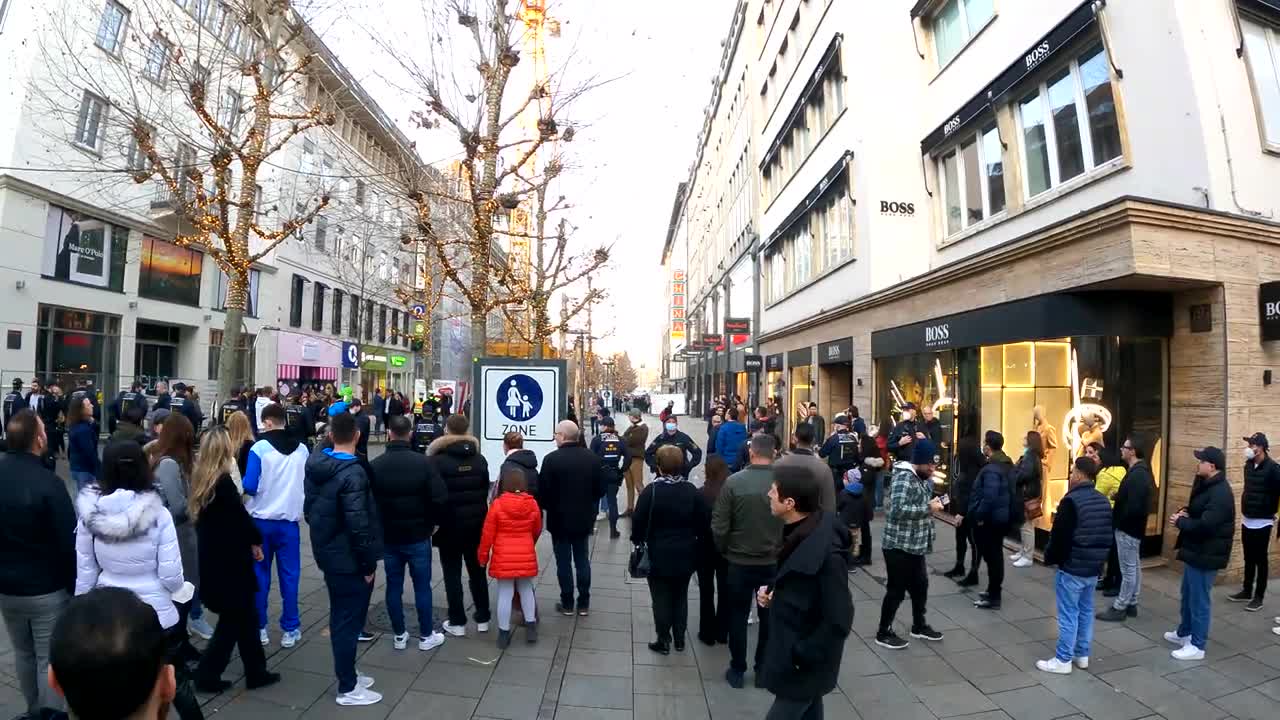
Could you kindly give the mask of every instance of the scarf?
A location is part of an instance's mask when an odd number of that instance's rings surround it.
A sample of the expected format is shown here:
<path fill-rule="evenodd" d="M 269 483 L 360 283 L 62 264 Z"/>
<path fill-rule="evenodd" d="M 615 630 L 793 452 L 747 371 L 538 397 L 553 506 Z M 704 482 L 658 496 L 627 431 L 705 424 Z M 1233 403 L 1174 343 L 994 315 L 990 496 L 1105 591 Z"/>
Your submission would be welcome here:
<path fill-rule="evenodd" d="M 780 567 L 795 550 L 817 527 L 819 520 L 819 513 L 815 512 L 796 522 L 784 527 L 784 539 L 778 555 L 778 566 Z"/>
<path fill-rule="evenodd" d="M 686 478 L 683 476 L 678 475 L 672 476 L 658 475 L 652 482 L 668 484 L 675 484 L 685 482 Z"/>

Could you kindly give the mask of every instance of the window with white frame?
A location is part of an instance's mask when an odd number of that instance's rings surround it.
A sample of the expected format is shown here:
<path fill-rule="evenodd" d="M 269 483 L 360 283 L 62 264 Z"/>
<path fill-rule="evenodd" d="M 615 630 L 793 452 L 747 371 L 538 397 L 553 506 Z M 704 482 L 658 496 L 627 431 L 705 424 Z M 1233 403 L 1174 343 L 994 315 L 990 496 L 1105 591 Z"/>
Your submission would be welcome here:
<path fill-rule="evenodd" d="M 1273 148 L 1280 148 L 1280 34 L 1275 26 L 1267 25 L 1242 17 L 1241 26 L 1248 65 L 1254 91 L 1260 129 L 1264 142 Z"/>
<path fill-rule="evenodd" d="M 1094 45 L 1072 60 L 1067 65 L 1048 74 L 1043 81 L 1020 98 L 1017 105 L 1024 163 L 1023 190 L 1026 197 L 1030 198 L 1119 157 L 1122 153 L 1119 124 L 1107 57 L 1102 45 Z"/>
<path fill-rule="evenodd" d="M 118 54 L 124 41 L 129 12 L 124 6 L 114 0 L 107 0 L 101 18 L 95 41 L 98 46 L 109 53 Z"/>
<path fill-rule="evenodd" d="M 328 219 L 325 215 L 320 215 L 315 218 L 315 228 L 314 245 L 317 250 L 326 251 L 327 247 Z"/>
<path fill-rule="evenodd" d="M 931 15 L 930 22 L 939 67 L 945 66 L 958 54 L 968 41 L 994 17 L 994 0 L 947 0 Z"/>
<path fill-rule="evenodd" d="M 1005 197 L 1002 144 L 996 127 L 991 123 L 974 134 L 967 135 L 956 146 L 937 157 L 937 171 L 944 205 L 945 235 L 952 235 L 1005 210 Z"/>
<path fill-rule="evenodd" d="M 829 64 L 820 82 L 805 101 L 805 106 L 797 114 L 792 124 L 781 132 L 782 141 L 762 170 L 762 175 L 766 182 L 764 189 L 766 203 L 778 195 L 834 124 L 836 119 L 845 108 L 844 86 L 845 78 L 842 73 L 840 57 L 838 53 Z"/>
<path fill-rule="evenodd" d="M 126 157 L 127 169 L 134 171 L 145 171 L 148 166 L 148 157 L 131 131 L 128 153 Z M 152 138 L 152 142 L 155 143 L 155 128 L 147 126 Z"/>
<path fill-rule="evenodd" d="M 147 79 L 157 83 L 163 82 L 170 55 L 170 44 L 160 36 L 154 36 L 148 48 L 143 69 L 143 76 Z"/>
<path fill-rule="evenodd" d="M 100 151 L 106 122 L 107 110 L 107 102 L 100 97 L 87 90 L 83 94 L 79 112 L 75 140 L 77 144 L 95 151 Z"/>
<path fill-rule="evenodd" d="M 853 202 L 848 193 L 847 177 L 843 176 L 832 184 L 826 193 L 773 244 L 764 261 L 765 278 L 763 283 L 766 303 L 777 303 L 788 294 L 806 285 L 814 278 L 837 267 L 853 257 L 854 227 Z"/>

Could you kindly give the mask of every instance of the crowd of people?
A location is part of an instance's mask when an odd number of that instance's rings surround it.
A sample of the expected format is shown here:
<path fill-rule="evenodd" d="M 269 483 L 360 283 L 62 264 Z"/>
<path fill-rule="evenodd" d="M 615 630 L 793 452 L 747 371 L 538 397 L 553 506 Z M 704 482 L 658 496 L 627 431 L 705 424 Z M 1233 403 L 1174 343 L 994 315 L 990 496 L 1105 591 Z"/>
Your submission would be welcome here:
<path fill-rule="evenodd" d="M 594 437 L 570 419 L 555 426 L 555 449 L 539 460 L 516 431 L 503 437 L 504 460 L 492 471 L 466 416 L 391 412 L 392 392 L 371 406 L 334 396 L 278 398 L 266 390 L 232 399 L 204 431 L 185 406 L 190 391 L 177 385 L 165 408 L 151 408 L 137 388 L 121 394 L 108 408 L 114 427 L 100 454 L 95 406 L 85 393 L 63 405 L 73 494 L 50 467 L 44 391 L 6 412 L 6 452 L 0 462 L 0 601 L 30 719 L 70 710 L 79 717 L 121 718 L 155 706 L 172 707 L 184 720 L 203 717 L 195 692 L 220 693 L 232 650 L 238 649 L 250 691 L 280 682 L 264 657 L 273 635 L 268 611 L 273 572 L 281 599 L 279 643 L 291 648 L 303 640 L 298 599 L 303 519 L 328 595 L 337 705 L 358 706 L 380 702 L 374 679 L 356 669 L 357 645 L 377 638 L 365 630 L 378 568 L 382 565 L 393 650 L 406 651 L 412 637 L 403 604 L 406 568 L 412 587 L 418 649 L 433 650 L 450 638 L 492 630 L 497 647 L 538 642 L 537 539 L 549 532 L 559 590 L 554 613 L 580 618 L 591 614 L 591 539 L 606 518 L 610 542 L 621 540 L 620 519 L 629 518 L 633 574 L 649 586 L 655 633 L 647 648 L 660 655 L 685 652 L 687 639 L 728 646 L 727 684 L 742 689 L 748 676 L 776 697 L 767 718 L 821 718 L 823 696 L 834 689 L 854 614 L 848 576 L 872 562 L 872 519 L 882 511 L 880 545 L 886 580 L 874 642 L 888 651 L 945 639 L 928 621 L 928 556 L 934 551 L 936 518 L 949 509 L 956 523 L 956 565 L 947 575 L 962 586 L 975 586 L 985 563 L 988 583 L 973 605 L 990 611 L 1001 607 L 1005 562 L 1020 568 L 1034 563 L 1048 432 L 1028 432 L 1019 460 L 1010 459 L 999 431 L 956 448 L 949 494 L 935 493 L 942 430 L 930 411 L 907 404 L 898 422 L 869 427 L 853 407 L 827 421 L 809 403 L 783 444 L 779 409 L 725 400 L 712 412 L 705 452 L 667 411 L 654 438 L 638 409 L 629 413 L 622 433 L 608 408 L 600 408 Z M 1123 622 L 1138 614 L 1142 580 L 1138 557 L 1155 494 L 1151 439 L 1136 432 L 1125 439 L 1116 459 L 1097 441 L 1076 458 L 1039 559 L 1053 568 L 1059 631 L 1055 655 L 1036 664 L 1045 673 L 1088 667 L 1094 621 Z M 1196 450 L 1197 475 L 1186 505 L 1171 515 L 1182 573 L 1180 626 L 1165 634 L 1178 660 L 1203 659 L 1209 641 L 1212 582 L 1230 560 L 1238 512 L 1221 449 Z M 1254 611 L 1264 606 L 1269 545 L 1280 503 L 1280 471 L 1264 434 L 1248 437 L 1240 507 L 1245 589 L 1228 597 Z M 448 616 L 437 625 L 432 610 L 432 548 L 439 553 Z M 688 586 L 696 575 L 701 603 L 698 628 L 689 629 Z M 370 460 L 367 440 L 385 425 L 385 451 Z M 895 630 L 898 609 L 911 599 L 907 639 Z M 109 704 L 95 704 L 94 694 L 119 685 Z M 705 459 L 705 482 L 698 488 L 689 479 Z M 1095 615 L 1095 591 L 1115 600 Z M 1019 538 L 1018 551 L 1004 557 L 1008 537 Z M 497 585 L 496 608 L 490 608 L 489 578 Z M 191 645 L 192 634 L 208 640 L 202 652 Z M 750 625 L 758 638 L 748 664 Z M 444 419 L 439 433 L 420 429 Z"/>

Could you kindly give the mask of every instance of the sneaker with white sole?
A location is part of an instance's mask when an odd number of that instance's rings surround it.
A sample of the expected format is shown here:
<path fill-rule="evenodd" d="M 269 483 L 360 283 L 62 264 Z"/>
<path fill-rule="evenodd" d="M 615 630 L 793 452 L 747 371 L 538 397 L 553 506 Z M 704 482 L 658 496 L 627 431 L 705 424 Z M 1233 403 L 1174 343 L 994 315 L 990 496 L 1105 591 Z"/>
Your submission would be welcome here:
<path fill-rule="evenodd" d="M 211 640 L 214 630 L 204 618 L 204 617 L 189 620 L 188 627 L 189 632 L 205 640 Z"/>
<path fill-rule="evenodd" d="M 1191 637 L 1178 635 L 1177 631 L 1170 631 L 1164 633 L 1163 637 L 1166 641 L 1177 645 L 1184 646 L 1190 643 Z"/>
<path fill-rule="evenodd" d="M 393 648 L 398 651 L 407 649 L 409 634 L 408 632 L 393 635 Z"/>
<path fill-rule="evenodd" d="M 490 622 L 477 622 L 476 627 L 477 631 L 483 633 L 488 632 L 490 628 Z"/>
<path fill-rule="evenodd" d="M 421 637 L 418 646 L 420 651 L 429 651 L 441 646 L 445 643 L 445 635 L 438 631 L 427 636 Z"/>
<path fill-rule="evenodd" d="M 1025 568 L 1030 567 L 1034 564 L 1032 560 L 1024 556 L 1021 556 L 1016 560 L 1012 562 L 1012 566 L 1016 568 Z"/>
<path fill-rule="evenodd" d="M 265 629 L 260 629 L 259 638 L 261 645 L 264 647 L 268 646 L 270 642 L 268 631 L 264 628 Z"/>
<path fill-rule="evenodd" d="M 347 693 L 339 694 L 336 698 L 336 704 L 343 706 L 366 706 L 376 704 L 382 700 L 382 695 L 357 684 L 353 690 Z"/>
<path fill-rule="evenodd" d="M 1278 626 L 1272 629 L 1273 634 L 1280 636 L 1280 626 Z"/>
<path fill-rule="evenodd" d="M 1072 662 L 1064 662 L 1055 657 L 1045 660 L 1036 661 L 1036 666 L 1039 670 L 1050 673 L 1067 675 L 1072 672 Z"/>
<path fill-rule="evenodd" d="M 1078 668 L 1083 670 L 1088 669 L 1089 665 L 1089 659 L 1088 655 L 1083 657 L 1078 657 L 1074 659 L 1075 664 Z"/>
<path fill-rule="evenodd" d="M 1011 562 L 1015 562 L 1023 557 L 1023 553 L 1020 551 L 1009 555 L 1009 559 Z"/>
<path fill-rule="evenodd" d="M 465 625 L 452 625 L 447 621 L 442 624 L 441 629 L 446 633 L 458 637 L 465 637 L 466 633 Z"/>
<path fill-rule="evenodd" d="M 296 646 L 300 642 L 302 634 L 300 630 L 295 630 L 291 631 L 286 631 L 282 634 L 281 645 L 284 648 L 291 648 Z"/>
<path fill-rule="evenodd" d="M 1205 656 L 1205 651 L 1189 643 L 1171 652 L 1171 656 L 1175 659 L 1182 660 L 1202 660 Z"/>
<path fill-rule="evenodd" d="M 357 669 L 357 686 L 364 689 L 368 689 L 374 686 L 376 682 L 372 676 L 364 675 Z"/>

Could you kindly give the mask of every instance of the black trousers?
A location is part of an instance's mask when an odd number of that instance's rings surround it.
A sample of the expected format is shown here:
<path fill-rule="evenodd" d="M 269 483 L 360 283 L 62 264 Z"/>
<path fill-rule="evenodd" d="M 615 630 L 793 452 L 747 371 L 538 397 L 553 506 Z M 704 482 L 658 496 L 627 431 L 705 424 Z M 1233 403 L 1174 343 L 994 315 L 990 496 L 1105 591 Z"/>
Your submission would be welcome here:
<path fill-rule="evenodd" d="M 1118 589 L 1122 581 L 1122 574 L 1119 566 L 1118 549 L 1113 533 L 1112 543 L 1109 552 L 1105 571 L 1102 582 L 1099 586 L 1103 589 Z"/>
<path fill-rule="evenodd" d="M 659 643 L 669 643 L 673 638 L 683 641 L 687 633 L 688 611 L 688 588 L 691 574 L 672 577 L 659 577 L 651 576 L 647 578 L 652 601 L 652 611 Z"/>
<path fill-rule="evenodd" d="M 823 698 L 819 697 L 808 700 L 798 700 L 776 696 L 764 720 L 824 720 Z"/>
<path fill-rule="evenodd" d="M 917 555 L 894 549 L 883 550 L 887 573 L 886 592 L 883 600 L 879 629 L 882 633 L 890 629 L 897 611 L 905 596 L 909 594 L 911 599 L 913 619 L 912 627 L 917 628 L 926 624 L 926 615 L 928 584 L 927 566 L 923 555 Z"/>
<path fill-rule="evenodd" d="M 978 550 L 988 567 L 988 583 L 987 592 L 989 601 L 998 604 L 1002 599 L 1002 587 L 1005 571 L 1005 561 L 1003 557 L 1003 539 L 1008 530 L 1008 527 L 992 525 L 988 523 L 974 529 L 975 538 Z"/>
<path fill-rule="evenodd" d="M 479 563 L 478 556 L 479 536 L 473 539 L 449 537 L 441 541 L 438 547 L 448 607 L 448 622 L 455 626 L 466 625 L 465 603 L 461 577 L 463 565 L 466 566 L 469 586 L 475 608 L 474 618 L 477 623 L 488 622 L 491 616 L 486 571 Z"/>
<path fill-rule="evenodd" d="M 735 672 L 746 672 L 747 622 L 759 586 L 771 584 L 776 573 L 776 565 L 742 565 L 730 562 L 728 569 L 727 579 L 728 587 L 728 635 L 731 659 L 730 666 Z M 758 636 L 753 665 L 758 668 L 762 665 L 769 630 L 768 609 L 758 608 Z"/>
<path fill-rule="evenodd" d="M 728 633 L 728 562 L 716 552 L 714 558 L 708 557 L 698 565 L 697 575 L 700 599 L 699 624 L 698 636 L 705 641 L 727 643 Z"/>
<path fill-rule="evenodd" d="M 253 596 L 247 596 L 239 607 L 226 609 L 219 616 L 213 636 L 202 657 L 195 676 L 200 684 L 213 684 L 220 679 L 229 662 L 233 647 L 238 648 L 247 679 L 253 681 L 261 678 L 267 671 L 265 654 L 259 638 L 257 615 Z"/>
<path fill-rule="evenodd" d="M 1251 592 L 1254 599 L 1264 599 L 1268 580 L 1268 553 L 1271 535 L 1275 530 L 1274 526 L 1257 529 L 1241 527 L 1241 538 L 1244 560 L 1244 581 L 1243 590 L 1247 593 Z"/>
<path fill-rule="evenodd" d="M 971 549 L 972 567 L 968 572 L 976 576 L 981 559 L 981 554 L 978 548 L 974 535 L 972 523 L 967 517 L 955 526 L 956 563 L 955 568 L 962 571 L 965 569 L 965 562 L 966 556 Z"/>
<path fill-rule="evenodd" d="M 199 702 L 196 697 L 191 677 L 186 664 L 182 659 L 183 647 L 189 640 L 184 626 L 178 625 L 166 630 L 167 650 L 167 662 L 175 667 L 176 693 L 171 705 L 181 720 L 203 720 L 204 716 Z"/>

